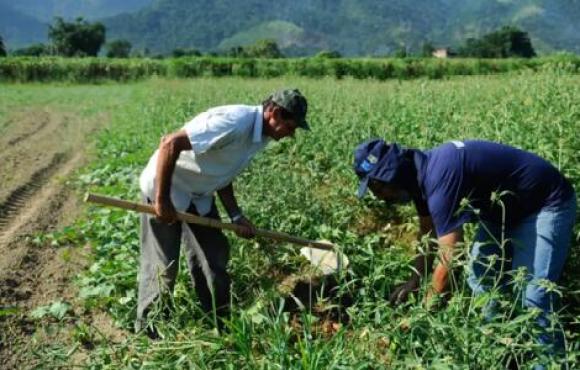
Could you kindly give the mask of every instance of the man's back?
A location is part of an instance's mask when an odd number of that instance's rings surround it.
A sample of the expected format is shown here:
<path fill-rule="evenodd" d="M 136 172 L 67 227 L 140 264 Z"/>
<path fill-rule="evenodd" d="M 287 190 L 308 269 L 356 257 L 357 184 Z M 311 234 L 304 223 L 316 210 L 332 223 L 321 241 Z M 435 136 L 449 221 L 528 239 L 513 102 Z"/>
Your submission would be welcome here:
<path fill-rule="evenodd" d="M 465 198 L 469 200 L 470 207 L 481 210 L 479 216 L 483 220 L 511 225 L 544 207 L 558 206 L 572 194 L 571 186 L 554 166 L 537 155 L 502 144 L 484 141 L 468 140 L 468 141 L 448 143 L 426 152 L 428 160 L 426 170 L 422 177 L 423 186 L 430 210 L 439 233 L 446 233 L 463 223 L 473 219 L 473 212 L 459 212 L 461 201 Z M 501 196 L 501 202 L 491 200 L 493 192 Z"/>

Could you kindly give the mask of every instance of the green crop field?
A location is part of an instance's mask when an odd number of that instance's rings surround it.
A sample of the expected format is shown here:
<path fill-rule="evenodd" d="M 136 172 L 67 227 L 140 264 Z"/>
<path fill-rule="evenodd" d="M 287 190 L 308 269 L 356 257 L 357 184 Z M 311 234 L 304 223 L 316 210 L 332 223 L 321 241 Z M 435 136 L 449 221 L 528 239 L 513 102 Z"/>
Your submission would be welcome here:
<path fill-rule="evenodd" d="M 91 266 L 77 278 L 78 298 L 35 309 L 36 324 L 46 332 L 67 326 L 67 338 L 33 346 L 27 356 L 41 367 L 70 365 L 73 358 L 87 368 L 306 369 L 446 368 L 499 369 L 511 360 L 525 365 L 540 350 L 533 340 L 535 315 L 507 302 L 517 298 L 503 297 L 500 314 L 490 322 L 483 320 L 481 310 L 490 297 L 472 298 L 461 271 L 466 259 L 460 259 L 452 300 L 437 310 L 426 310 L 421 303 L 424 289 L 408 304 L 392 308 L 386 298 L 395 285 L 407 279 L 416 244 L 417 219 L 411 206 L 388 207 L 369 196 L 361 202 L 356 197 L 357 180 L 351 168 L 353 148 L 362 141 L 376 136 L 411 147 L 428 148 L 452 139 L 477 138 L 489 139 L 530 150 L 553 162 L 580 190 L 580 75 L 554 71 L 496 76 L 453 77 L 445 80 L 381 81 L 376 80 L 281 78 L 274 79 L 204 78 L 189 80 L 156 79 L 124 85 L 3 85 L 0 95 L 7 98 L 0 108 L 2 114 L 21 102 L 69 101 L 70 106 L 81 105 L 86 112 L 104 111 L 111 124 L 86 141 L 94 143 L 92 164 L 76 175 L 73 181 L 80 194 L 89 191 L 138 200 L 138 176 L 163 134 L 177 129 L 190 118 L 209 107 L 231 103 L 258 104 L 270 91 L 283 86 L 296 86 L 309 98 L 311 133 L 297 132 L 296 137 L 271 144 L 235 182 L 239 202 L 255 225 L 314 239 L 328 239 L 342 248 L 352 265 L 338 277 L 338 296 L 349 296 L 354 304 L 340 311 L 340 300 L 332 297 L 298 313 L 286 312 L 279 285 L 287 276 L 300 273 L 305 263 L 294 246 L 263 240 L 243 240 L 229 234 L 232 250 L 229 268 L 233 279 L 233 308 L 226 333 L 218 337 L 200 313 L 185 267 L 181 269 L 174 297 L 174 313 L 159 324 L 163 339 L 154 342 L 131 331 L 136 309 L 136 278 L 139 249 L 137 214 L 91 206 L 82 220 L 61 231 L 37 237 L 39 244 L 91 246 Z M 572 251 L 561 286 L 564 306 L 560 316 L 565 328 L 569 362 L 577 365 L 580 355 L 580 241 L 580 231 L 576 225 Z M 123 332 L 122 338 L 110 340 L 85 319 L 105 312 Z M 326 313 L 339 310 L 342 322 Z M 521 282 L 516 279 L 515 294 L 521 290 Z"/>

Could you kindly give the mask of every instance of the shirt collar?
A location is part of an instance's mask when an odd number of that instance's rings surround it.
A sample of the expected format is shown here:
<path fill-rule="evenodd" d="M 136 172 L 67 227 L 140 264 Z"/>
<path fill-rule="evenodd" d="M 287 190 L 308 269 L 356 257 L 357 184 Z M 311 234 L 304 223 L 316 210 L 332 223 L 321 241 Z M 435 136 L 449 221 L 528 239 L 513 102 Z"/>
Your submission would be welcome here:
<path fill-rule="evenodd" d="M 253 132 L 253 143 L 261 143 L 263 139 L 262 137 L 263 127 L 263 107 L 261 106 L 257 106 Z"/>

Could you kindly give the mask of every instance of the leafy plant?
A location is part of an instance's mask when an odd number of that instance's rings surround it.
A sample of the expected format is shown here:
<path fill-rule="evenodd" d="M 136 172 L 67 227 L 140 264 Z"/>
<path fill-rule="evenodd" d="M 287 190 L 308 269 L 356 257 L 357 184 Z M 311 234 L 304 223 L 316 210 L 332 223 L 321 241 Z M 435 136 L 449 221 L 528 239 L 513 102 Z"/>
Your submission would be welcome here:
<path fill-rule="evenodd" d="M 72 307 L 69 303 L 61 301 L 56 301 L 49 305 L 43 306 L 38 307 L 31 312 L 31 317 L 37 319 L 41 319 L 48 316 L 58 320 L 63 320 L 72 308 Z"/>

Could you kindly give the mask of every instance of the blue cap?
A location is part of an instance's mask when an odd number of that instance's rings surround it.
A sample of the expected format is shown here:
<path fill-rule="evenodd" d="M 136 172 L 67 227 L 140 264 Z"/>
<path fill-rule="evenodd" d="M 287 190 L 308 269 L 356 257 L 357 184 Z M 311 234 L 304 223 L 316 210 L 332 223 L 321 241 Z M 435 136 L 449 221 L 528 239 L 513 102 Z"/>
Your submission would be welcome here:
<path fill-rule="evenodd" d="M 397 143 L 387 144 L 383 139 L 372 139 L 361 144 L 355 149 L 354 156 L 354 171 L 360 179 L 360 183 L 357 195 L 360 199 L 365 195 L 368 189 L 368 184 L 371 179 L 375 179 L 387 183 L 391 182 L 396 176 L 402 160 L 402 156 L 403 152 Z"/>

